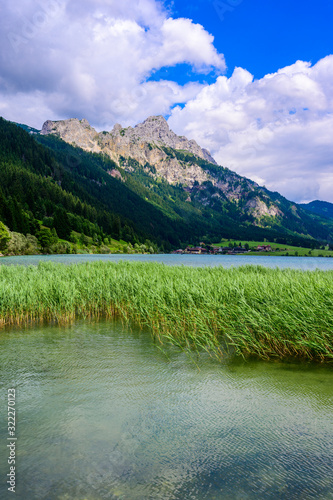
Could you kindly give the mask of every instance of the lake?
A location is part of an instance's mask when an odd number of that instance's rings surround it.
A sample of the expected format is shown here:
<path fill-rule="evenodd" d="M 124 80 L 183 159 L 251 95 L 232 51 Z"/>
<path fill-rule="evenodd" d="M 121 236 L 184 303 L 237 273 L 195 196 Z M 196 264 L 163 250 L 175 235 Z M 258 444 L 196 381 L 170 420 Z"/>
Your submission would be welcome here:
<path fill-rule="evenodd" d="M 168 265 L 180 265 L 200 267 L 203 266 L 219 266 L 228 267 L 246 265 L 259 265 L 267 267 L 291 268 L 295 269 L 312 270 L 318 269 L 325 270 L 333 270 L 333 258 L 313 257 L 297 257 L 285 256 L 285 257 L 245 255 L 190 255 L 160 254 L 153 255 L 131 254 L 76 254 L 74 255 L 44 255 L 5 257 L 0 258 L 0 264 L 9 265 L 36 265 L 41 261 L 49 261 L 68 264 L 88 262 L 99 260 L 107 262 L 129 261 L 138 262 L 159 262 Z"/>
<path fill-rule="evenodd" d="M 12 497 L 21 500 L 99 500 L 103 499 L 154 500 L 262 500 L 325 500 L 333 499 L 333 371 L 329 366 L 307 363 L 248 361 L 227 357 L 220 363 L 204 354 L 198 359 L 167 346 L 163 352 L 154 344 L 148 331 L 127 330 L 120 322 L 103 321 L 97 322 L 76 321 L 72 326 L 38 326 L 23 328 L 12 328 L 0 331 L 1 414 L 6 415 L 7 388 L 16 387 L 17 433 L 17 493 Z M 7 440 L 6 419 L 0 420 L 0 499 L 11 498 L 5 487 L 5 479 L 8 472 L 6 444 Z"/>

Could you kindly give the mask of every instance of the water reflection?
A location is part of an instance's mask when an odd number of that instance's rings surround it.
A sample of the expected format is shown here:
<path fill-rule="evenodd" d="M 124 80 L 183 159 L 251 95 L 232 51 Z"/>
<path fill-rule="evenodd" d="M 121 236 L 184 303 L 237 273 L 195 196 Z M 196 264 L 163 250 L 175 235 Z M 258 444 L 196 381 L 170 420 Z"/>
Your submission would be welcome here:
<path fill-rule="evenodd" d="M 16 386 L 18 397 L 18 499 L 159 499 L 163 500 L 206 499 L 332 499 L 333 403 L 332 368 L 310 364 L 249 362 L 227 358 L 220 364 L 204 355 L 196 362 L 199 368 L 183 353 L 167 346 L 165 355 L 153 345 L 149 333 L 125 331 L 120 323 L 102 322 L 96 323 L 78 322 L 67 328 L 54 327 L 15 329 L 0 333 L 0 361 L 1 397 L 4 402 L 8 386 Z M 0 477 L 4 478 L 7 472 L 5 460 L 0 460 Z M 0 439 L 4 444 L 7 434 L 2 420 Z M 0 487 L 0 498 L 6 498 L 3 480 Z"/>

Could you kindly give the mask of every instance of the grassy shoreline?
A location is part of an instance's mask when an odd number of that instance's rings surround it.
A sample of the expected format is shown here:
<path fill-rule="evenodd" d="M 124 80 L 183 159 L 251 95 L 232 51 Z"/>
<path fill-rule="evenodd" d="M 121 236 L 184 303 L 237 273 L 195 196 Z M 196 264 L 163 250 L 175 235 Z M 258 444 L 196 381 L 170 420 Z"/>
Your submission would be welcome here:
<path fill-rule="evenodd" d="M 54 321 L 66 323 L 81 317 L 119 317 L 127 321 L 133 321 L 141 327 L 149 327 L 153 334 L 161 343 L 170 342 L 181 347 L 198 350 L 204 349 L 218 356 L 223 356 L 223 349 L 227 346 L 239 354 L 256 355 L 263 358 L 292 356 L 323 361 L 333 361 L 333 271 L 310 271 L 270 269 L 247 265 L 242 267 L 227 269 L 220 267 L 209 268 L 173 267 L 155 263 L 117 263 L 95 262 L 72 265 L 41 263 L 37 266 L 0 266 L 0 327 L 37 321 Z"/>

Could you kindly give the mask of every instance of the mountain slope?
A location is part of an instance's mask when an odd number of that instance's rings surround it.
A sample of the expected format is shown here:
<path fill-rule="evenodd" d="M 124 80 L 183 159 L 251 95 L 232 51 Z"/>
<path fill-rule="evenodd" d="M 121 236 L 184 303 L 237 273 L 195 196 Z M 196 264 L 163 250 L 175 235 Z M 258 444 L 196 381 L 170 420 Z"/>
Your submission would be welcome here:
<path fill-rule="evenodd" d="M 235 217 L 231 217 L 227 214 L 219 213 L 214 217 L 211 209 L 203 207 L 200 202 L 187 203 L 188 193 L 180 186 L 174 186 L 161 179 L 155 179 L 133 159 L 128 159 L 129 164 L 134 165 L 135 174 L 115 165 L 109 158 L 86 152 L 81 149 L 76 148 L 53 136 L 40 136 L 39 139 L 44 146 L 51 148 L 57 160 L 66 167 L 67 172 L 70 176 L 66 182 L 62 181 L 62 187 L 77 193 L 80 186 L 85 186 L 85 189 L 93 192 L 95 197 L 107 205 L 109 209 L 131 220 L 135 228 L 148 233 L 150 238 L 164 240 L 174 246 L 190 242 L 194 243 L 205 235 L 211 239 L 220 238 L 222 234 L 231 234 L 235 237 L 244 230 L 244 237 L 248 227 L 241 228 L 240 223 L 235 224 Z M 258 236 L 264 233 L 259 229 Z"/>
<path fill-rule="evenodd" d="M 35 138 L 20 128 L 0 118 L 0 220 L 6 223 L 12 231 L 36 234 L 40 228 L 40 223 L 52 227 L 59 211 L 65 210 L 69 219 L 69 229 L 91 236 L 107 234 L 117 238 L 122 237 L 131 242 L 144 241 L 151 236 L 156 241 L 163 241 L 163 235 L 172 232 L 173 221 L 138 195 L 107 173 L 103 167 L 105 160 L 67 145 L 62 141 L 54 140 L 63 144 L 65 150 L 55 152 L 36 142 Z M 111 168 L 115 165 L 108 160 L 105 168 Z M 79 164 L 81 173 L 76 170 Z M 156 230 L 150 224 L 155 224 Z"/>
<path fill-rule="evenodd" d="M 297 245 L 312 246 L 316 244 L 315 240 L 329 240 L 333 232 L 333 222 L 303 210 L 277 193 L 272 193 L 251 181 L 215 164 L 209 155 L 194 142 L 177 136 L 170 131 L 165 121 L 158 117 L 156 121 L 149 119 L 140 127 L 116 133 L 117 146 L 110 140 L 102 153 L 96 152 L 101 143 L 100 139 L 109 133 L 97 134 L 86 121 L 70 120 L 62 122 L 49 122 L 42 135 L 26 126 L 17 126 L 0 118 L 0 219 L 13 231 L 37 235 L 41 225 L 56 229 L 59 236 L 66 239 L 73 231 L 102 240 L 104 235 L 134 243 L 144 243 L 147 239 L 165 250 L 201 241 L 218 241 L 222 238 L 257 240 L 269 239 Z M 172 148 L 180 144 L 182 149 Z"/>
<path fill-rule="evenodd" d="M 333 235 L 333 224 L 326 220 L 318 217 L 286 199 L 277 193 L 273 193 L 251 181 L 225 168 L 218 166 L 208 151 L 202 149 L 195 142 L 176 135 L 169 128 L 165 118 L 160 117 L 150 117 L 142 124 L 124 129 L 116 124 L 112 131 L 97 133 L 86 120 L 73 119 L 56 122 L 46 121 L 41 132 L 41 137 L 55 136 L 62 139 L 68 143 L 111 159 L 116 164 L 112 175 L 121 176 L 124 183 L 137 193 L 142 194 L 142 184 L 152 192 L 159 192 L 164 202 L 152 200 L 152 196 L 144 196 L 153 203 L 157 203 L 162 210 L 172 209 L 162 193 L 176 187 L 187 193 L 186 203 L 193 208 L 199 221 L 199 214 L 205 218 L 211 231 L 223 234 L 237 231 L 242 234 L 263 229 L 272 235 L 282 234 L 302 238 L 313 238 L 321 240 L 330 240 Z M 179 214 L 187 217 L 191 210 L 182 206 L 181 211 L 176 203 L 173 208 Z"/>
<path fill-rule="evenodd" d="M 25 234 L 38 234 L 41 225 L 53 228 L 57 226 L 58 235 L 66 239 L 72 230 L 92 237 L 97 236 L 101 239 L 106 235 L 133 243 L 138 242 L 152 241 L 165 250 L 197 241 L 202 238 L 217 239 L 221 238 L 221 232 L 235 238 L 240 234 L 250 238 L 249 227 L 235 224 L 235 218 L 220 213 L 214 218 L 212 211 L 204 208 L 201 204 L 186 202 L 188 195 L 182 187 L 170 185 L 165 181 L 150 176 L 143 167 L 131 160 L 136 167 L 135 176 L 119 167 L 108 157 L 86 152 L 65 142 L 57 137 L 32 134 L 9 122 L 0 118 L 0 218 L 11 230 Z M 67 218 L 65 234 L 60 235 L 57 222 L 62 219 Z M 258 238 L 265 235 L 259 230 Z M 38 145 L 36 138 L 42 143 Z"/>
<path fill-rule="evenodd" d="M 333 204 L 328 202 L 316 200 L 306 204 L 300 204 L 301 207 L 305 210 L 309 211 L 318 215 L 326 218 L 333 219 Z"/>

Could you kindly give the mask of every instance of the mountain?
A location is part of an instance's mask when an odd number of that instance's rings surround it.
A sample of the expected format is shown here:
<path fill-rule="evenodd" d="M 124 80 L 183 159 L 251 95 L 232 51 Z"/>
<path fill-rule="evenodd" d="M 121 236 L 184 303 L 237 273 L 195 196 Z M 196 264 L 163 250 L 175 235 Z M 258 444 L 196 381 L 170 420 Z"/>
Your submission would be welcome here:
<path fill-rule="evenodd" d="M 316 214 L 322 217 L 333 219 L 333 204 L 328 202 L 316 200 L 306 204 L 300 204 L 300 205 L 303 209 Z"/>
<path fill-rule="evenodd" d="M 312 247 L 320 241 L 332 240 L 333 222 L 305 210 L 276 193 L 271 192 L 217 164 L 210 154 L 195 142 L 173 134 L 163 117 L 150 117 L 142 124 L 124 129 L 118 124 L 109 132 L 96 132 L 87 121 L 74 119 L 55 122 L 47 121 L 40 132 L 23 125 L 16 125 L 0 118 L 0 219 L 13 231 L 35 235 L 45 226 L 55 230 L 60 238 L 69 238 L 72 231 L 101 240 L 106 236 L 134 243 L 144 243 L 148 240 L 165 251 L 192 243 L 218 241 L 222 238 L 242 239 L 259 241 L 265 238 L 279 242 Z"/>
<path fill-rule="evenodd" d="M 207 150 L 200 148 L 196 142 L 177 135 L 171 131 L 165 119 L 161 116 L 149 118 L 135 127 L 122 128 L 120 124 L 116 124 L 111 132 L 105 132 L 97 133 L 85 119 L 81 120 L 73 119 L 55 122 L 46 121 L 40 134 L 45 135 L 53 134 L 67 142 L 90 152 L 106 154 L 119 165 L 126 165 L 121 160 L 129 157 L 134 159 L 142 166 L 148 164 L 155 167 L 156 174 L 167 180 L 170 184 L 185 183 L 192 185 L 196 181 L 202 182 L 210 178 L 196 163 L 182 163 L 176 158 L 172 158 L 166 149 L 185 151 L 196 157 L 216 165 L 216 163 Z"/>
<path fill-rule="evenodd" d="M 0 220 L 6 224 L 11 231 L 27 234 L 37 235 L 41 226 L 55 228 L 59 237 L 69 239 L 72 230 L 101 240 L 108 235 L 117 239 L 122 238 L 131 243 L 144 242 L 150 237 L 163 246 L 163 234 L 173 230 L 173 222 L 167 217 L 141 197 L 106 172 L 115 165 L 110 161 L 105 161 L 102 157 L 81 151 L 61 141 L 51 138 L 48 142 L 53 148 L 43 146 L 36 141 L 36 136 L 0 118 Z M 157 227 L 156 232 L 151 228 L 150 223 Z M 166 248 L 172 244 L 166 240 Z"/>
<path fill-rule="evenodd" d="M 138 192 L 138 188 L 133 185 L 134 181 L 145 184 L 153 193 L 159 191 L 157 184 L 163 182 L 163 186 L 179 187 L 187 193 L 186 203 L 202 213 L 212 211 L 206 218 L 212 217 L 220 228 L 220 233 L 230 232 L 232 226 L 243 234 L 250 228 L 261 228 L 269 232 L 326 240 L 331 240 L 333 233 L 331 224 L 319 219 L 298 205 L 287 200 L 277 193 L 273 193 L 252 181 L 218 165 L 209 152 L 201 147 L 194 141 L 175 134 L 162 116 L 153 116 L 134 127 L 123 128 L 118 123 L 110 132 L 104 131 L 99 133 L 85 120 L 72 119 L 54 122 L 50 121 L 45 122 L 41 132 L 42 136 L 53 136 L 84 150 L 102 155 L 111 159 L 117 167 L 110 172 Z"/>

